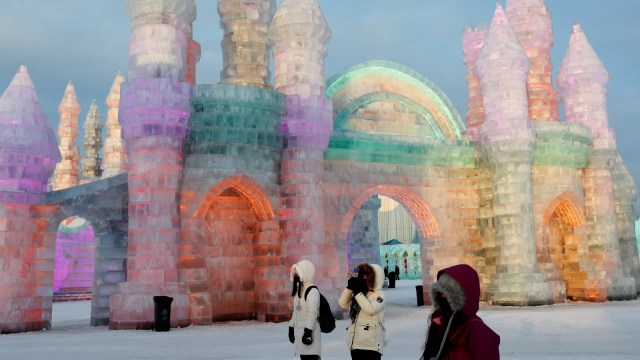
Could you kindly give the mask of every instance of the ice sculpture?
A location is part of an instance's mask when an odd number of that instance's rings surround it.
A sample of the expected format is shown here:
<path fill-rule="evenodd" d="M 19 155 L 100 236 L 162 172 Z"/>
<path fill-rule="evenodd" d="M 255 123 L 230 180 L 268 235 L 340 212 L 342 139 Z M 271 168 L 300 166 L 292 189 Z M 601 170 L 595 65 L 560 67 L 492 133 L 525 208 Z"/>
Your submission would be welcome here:
<path fill-rule="evenodd" d="M 220 17 L 220 23 L 224 33 L 224 37 L 222 41 L 223 59 L 223 69 L 221 73 L 221 82 L 225 84 L 234 84 L 252 86 L 262 88 L 270 88 L 269 80 L 270 76 L 269 67 L 269 50 L 268 27 L 275 10 L 275 0 L 219 0 L 218 5 L 218 13 Z"/>
<path fill-rule="evenodd" d="M 478 140 L 480 127 L 484 121 L 484 109 L 479 77 L 476 72 L 476 64 L 478 55 L 483 47 L 486 36 L 488 30 L 486 24 L 477 24 L 479 25 L 466 27 L 463 36 L 463 44 L 464 62 L 467 66 L 466 80 L 468 87 L 467 113 L 465 118 L 467 131 L 468 135 L 474 140 Z"/>
<path fill-rule="evenodd" d="M 120 90 L 121 85 L 124 81 L 124 77 L 119 71 L 111 87 L 110 91 L 106 99 L 106 103 L 108 107 L 106 126 L 107 130 L 106 138 L 103 150 L 104 156 L 104 160 L 102 178 L 105 178 L 117 175 L 127 171 L 127 162 L 125 146 L 121 133 L 122 129 L 119 120 Z"/>
<path fill-rule="evenodd" d="M 39 330 L 50 327 L 51 313 L 43 309 L 51 300 L 46 298 L 46 291 L 51 285 L 47 283 L 48 274 L 46 264 L 38 258 L 51 251 L 42 230 L 46 227 L 46 206 L 42 206 L 44 202 L 44 193 L 47 189 L 47 181 L 53 172 L 56 164 L 61 158 L 54 134 L 38 100 L 34 86 L 25 66 L 21 66 L 0 100 L 0 221 L 3 225 L 0 229 L 0 253 L 2 257 L 0 269 L 0 333 L 7 333 Z"/>
<path fill-rule="evenodd" d="M 191 107 L 191 85 L 186 80 L 188 32 L 196 15 L 195 0 L 127 0 L 126 11 L 132 22 L 129 61 L 128 82 L 122 84 L 121 91 L 120 116 L 123 134 L 127 147 L 128 162 L 129 212 L 127 282 L 119 285 L 110 301 L 112 311 L 110 321 L 110 329 L 149 328 L 153 321 L 153 295 L 164 295 L 173 297 L 171 326 L 177 326 L 189 321 L 188 308 L 188 285 L 178 281 L 178 257 L 180 233 L 180 214 L 178 202 L 183 162 L 183 150 Z"/>
<path fill-rule="evenodd" d="M 332 128 L 332 116 L 331 103 L 325 98 L 324 62 L 331 33 L 328 25 L 316 0 L 283 0 L 280 4 L 269 29 L 269 38 L 274 47 L 274 88 L 287 96 L 285 113 L 280 127 L 284 142 L 281 170 L 283 203 L 287 205 L 282 213 L 281 223 L 284 228 L 302 227 L 297 231 L 283 231 L 282 239 L 284 246 L 285 265 L 289 266 L 299 259 L 304 257 L 318 264 L 327 264 L 318 271 L 330 273 L 336 270 L 328 265 L 332 263 L 325 249 L 325 232 L 324 195 L 322 183 L 323 161 L 323 153 L 327 147 Z M 315 278 L 327 283 L 331 280 L 326 276 L 319 276 Z"/>
<path fill-rule="evenodd" d="M 75 186 L 79 184 L 79 167 L 78 169 L 79 155 L 76 140 L 78 133 L 78 117 L 81 109 L 77 99 L 74 87 L 71 81 L 69 81 L 58 109 L 60 115 L 58 127 L 58 134 L 60 141 L 59 147 L 62 159 L 57 165 L 52 180 L 52 190 L 59 190 Z"/>
<path fill-rule="evenodd" d="M 560 67 L 557 80 L 558 86 L 562 91 L 565 105 L 565 117 L 567 122 L 583 124 L 591 128 L 592 144 L 588 167 L 583 170 L 584 194 L 588 200 L 585 207 L 585 216 L 589 227 L 588 238 L 594 270 L 589 275 L 589 281 L 586 286 L 590 298 L 599 301 L 606 299 L 632 299 L 635 295 L 635 280 L 622 273 L 617 227 L 616 206 L 611 168 L 615 164 L 617 155 L 615 135 L 613 130 L 609 128 L 606 101 L 606 85 L 609 80 L 608 73 L 588 41 L 580 25 L 576 23 L 573 28 L 568 49 Z"/>
<path fill-rule="evenodd" d="M 0 125 L 3 130 L 0 134 L 0 143 L 2 147 L 0 154 L 0 203 L 14 203 L 39 204 L 42 200 L 41 193 L 47 190 L 47 182 L 57 163 L 61 158 L 55 136 L 44 113 L 37 97 L 35 89 L 26 67 L 21 66 L 0 99 Z"/>
<path fill-rule="evenodd" d="M 528 73 L 527 92 L 529 103 L 529 119 L 536 121 L 559 121 L 558 102 L 558 93 L 553 89 L 552 78 L 552 72 L 553 64 L 551 60 L 551 53 L 553 45 L 553 34 L 551 14 L 545 5 L 543 0 L 507 0 L 506 13 L 510 24 L 531 63 L 531 66 Z"/>
<path fill-rule="evenodd" d="M 493 184 L 493 214 L 496 218 L 495 253 L 497 266 L 494 282 L 488 290 L 495 303 L 521 305 L 545 304 L 551 302 L 551 289 L 544 274 L 538 272 L 536 255 L 533 213 L 533 199 L 532 168 L 534 135 L 528 120 L 528 107 L 526 81 L 530 63 L 506 17 L 502 7 L 498 5 L 483 47 L 478 56 L 476 66 L 482 89 L 485 119 L 481 129 L 481 145 L 492 172 Z"/>
<path fill-rule="evenodd" d="M 82 181 L 93 181 L 99 179 L 102 172 L 101 168 L 102 160 L 101 156 L 102 144 L 102 134 L 103 120 L 96 102 L 94 98 L 89 108 L 84 124 L 84 141 L 85 155 L 82 164 Z"/>
<path fill-rule="evenodd" d="M 197 72 L 196 64 L 200 61 L 201 55 L 201 47 L 199 43 L 193 39 L 193 28 L 192 24 L 189 24 L 187 33 L 188 37 L 187 44 L 187 60 L 186 81 L 194 86 L 196 84 Z"/>

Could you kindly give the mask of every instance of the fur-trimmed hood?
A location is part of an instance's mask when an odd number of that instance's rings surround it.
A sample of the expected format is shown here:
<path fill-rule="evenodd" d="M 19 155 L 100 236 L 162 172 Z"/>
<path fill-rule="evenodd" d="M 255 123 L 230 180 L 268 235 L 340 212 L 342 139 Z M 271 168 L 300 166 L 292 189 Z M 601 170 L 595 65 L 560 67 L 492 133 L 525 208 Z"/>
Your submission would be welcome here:
<path fill-rule="evenodd" d="M 306 286 L 313 283 L 314 278 L 315 274 L 315 268 L 313 264 L 308 260 L 302 260 L 292 266 L 290 272 L 290 280 L 293 281 L 296 273 L 297 273 L 301 280 Z"/>
<path fill-rule="evenodd" d="M 459 264 L 439 271 L 437 275 L 437 282 L 432 285 L 430 292 L 432 302 L 436 305 L 435 299 L 437 291 L 446 294 L 447 300 L 453 311 L 462 311 L 465 315 L 470 316 L 474 315 L 479 311 L 480 288 L 478 273 L 471 266 L 464 264 Z"/>
<path fill-rule="evenodd" d="M 375 276 L 374 286 L 373 286 L 372 290 L 375 291 L 382 289 L 385 277 L 384 272 L 381 266 L 377 264 L 370 264 L 370 265 L 374 272 Z"/>

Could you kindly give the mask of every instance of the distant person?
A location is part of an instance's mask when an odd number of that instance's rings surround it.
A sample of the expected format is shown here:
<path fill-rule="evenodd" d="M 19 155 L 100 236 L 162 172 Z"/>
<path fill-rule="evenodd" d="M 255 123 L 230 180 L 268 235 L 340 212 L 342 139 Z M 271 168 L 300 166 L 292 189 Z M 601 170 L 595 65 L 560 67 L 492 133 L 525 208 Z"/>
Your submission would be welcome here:
<path fill-rule="evenodd" d="M 400 280 L 400 275 L 399 277 L 400 272 L 400 269 L 397 264 L 395 267 L 395 271 L 394 271 L 396 276 L 396 280 Z"/>
<path fill-rule="evenodd" d="M 347 287 L 342 293 L 339 300 L 340 306 L 348 310 L 351 322 L 347 330 L 347 342 L 352 360 L 381 360 L 385 343 L 384 317 L 386 304 L 385 299 L 385 293 L 381 290 L 384 281 L 382 268 L 376 264 L 363 264 L 358 265 L 358 275 L 348 280 Z"/>
<path fill-rule="evenodd" d="M 500 337 L 483 322 L 476 314 L 479 309 L 480 289 L 478 274 L 473 268 L 465 264 L 460 264 L 439 271 L 437 275 L 437 282 L 433 284 L 430 290 L 430 295 L 434 308 L 429 318 L 430 322 L 421 360 L 449 360 L 453 359 L 470 360 L 500 360 L 499 349 Z"/>
<path fill-rule="evenodd" d="M 385 266 L 384 269 L 384 274 L 386 280 L 388 275 L 389 270 L 388 272 L 388 266 Z"/>
<path fill-rule="evenodd" d="M 321 335 L 320 326 L 318 320 L 320 301 L 320 294 L 317 288 L 311 289 L 305 299 L 305 293 L 308 287 L 313 285 L 315 270 L 314 266 L 309 260 L 302 260 L 291 267 L 290 274 L 290 278 L 293 284 L 293 288 L 291 296 L 293 297 L 293 311 L 291 319 L 289 322 L 288 336 L 291 343 L 296 345 L 296 355 L 300 355 L 301 360 L 321 360 Z"/>

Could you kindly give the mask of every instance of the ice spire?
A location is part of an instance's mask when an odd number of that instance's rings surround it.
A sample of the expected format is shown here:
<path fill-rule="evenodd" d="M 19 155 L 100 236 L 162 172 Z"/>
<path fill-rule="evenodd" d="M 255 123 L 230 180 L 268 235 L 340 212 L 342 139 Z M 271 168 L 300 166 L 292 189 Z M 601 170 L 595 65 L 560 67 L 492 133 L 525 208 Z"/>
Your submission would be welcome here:
<path fill-rule="evenodd" d="M 539 273 L 537 261 L 533 207 L 533 194 L 532 167 L 535 137 L 528 120 L 528 107 L 526 83 L 530 63 L 507 19 L 502 7 L 498 4 L 483 48 L 479 55 L 476 66 L 481 81 L 485 119 L 481 129 L 481 140 L 482 150 L 492 174 L 492 205 L 495 228 L 495 239 L 487 240 L 485 246 L 496 255 L 495 262 L 501 265 L 492 276 L 495 284 L 486 292 L 494 303 L 508 305 L 532 305 L 552 303 L 552 292 L 545 274 Z"/>
<path fill-rule="evenodd" d="M 85 155 L 82 164 L 82 176 L 83 180 L 94 180 L 100 177 L 102 172 L 101 167 L 102 160 L 101 156 L 102 144 L 102 136 L 103 120 L 96 102 L 94 98 L 89 108 L 84 124 L 84 141 Z"/>
<path fill-rule="evenodd" d="M 558 73 L 557 84 L 563 93 L 565 104 L 565 113 L 566 121 L 583 124 L 591 127 L 593 131 L 601 131 L 609 128 L 606 104 L 606 96 L 607 92 L 605 86 L 609 80 L 608 73 L 587 38 L 580 25 L 576 23 L 573 27 L 568 48 Z"/>
<path fill-rule="evenodd" d="M 106 127 L 107 132 L 104 147 L 104 160 L 102 176 L 104 178 L 114 176 L 127 171 L 127 162 L 125 145 L 121 134 L 122 130 L 119 120 L 120 88 L 125 79 L 121 72 L 118 72 L 114 80 L 109 93 L 106 99 L 106 104 L 108 107 Z"/>
<path fill-rule="evenodd" d="M 193 39 L 193 26 L 191 22 L 188 27 L 187 50 L 187 62 L 186 77 L 186 81 L 193 85 L 197 84 L 196 83 L 197 71 L 196 67 L 201 57 L 201 47 L 199 43 Z"/>
<path fill-rule="evenodd" d="M 59 120 L 58 133 L 60 141 L 59 147 L 62 158 L 61 162 L 57 164 L 53 177 L 52 186 L 52 190 L 60 190 L 78 185 L 79 171 L 78 167 L 79 157 L 79 153 L 76 144 L 76 140 L 78 133 L 78 117 L 81 110 L 77 98 L 73 84 L 70 80 L 67 85 L 62 99 L 59 105 L 58 110 L 60 116 Z"/>
<path fill-rule="evenodd" d="M 223 69 L 221 73 L 221 82 L 227 84 L 236 84 L 266 88 L 270 88 L 269 80 L 270 76 L 269 67 L 269 59 L 268 28 L 275 11 L 275 0 L 218 0 L 218 12 L 221 19 L 220 23 L 224 33 L 222 44 L 223 62 Z"/>
<path fill-rule="evenodd" d="M 466 80 L 469 93 L 467 103 L 467 113 L 465 117 L 467 132 L 472 139 L 478 140 L 478 133 L 480 128 L 484 122 L 484 113 L 483 98 L 480 83 L 480 79 L 476 72 L 476 65 L 478 56 L 484 44 L 488 29 L 486 24 L 479 24 L 475 26 L 469 26 L 464 29 L 463 38 L 462 40 L 463 44 L 464 62 L 467 66 Z"/>
<path fill-rule="evenodd" d="M 7 169 L 0 172 L 0 203 L 41 203 L 42 199 L 40 194 L 47 190 L 47 181 L 53 172 L 55 165 L 61 158 L 54 133 L 38 99 L 35 88 L 26 67 L 22 64 L 0 99 L 0 156 L 0 169 Z M 22 196 L 18 193 L 30 193 L 34 195 Z"/>
<path fill-rule="evenodd" d="M 553 46 L 553 32 L 551 14 L 545 5 L 543 0 L 508 0 L 506 9 L 506 13 L 510 23 L 531 63 L 531 67 L 528 73 L 527 90 L 529 105 L 529 116 L 530 120 L 551 121 L 559 121 L 558 102 L 558 93 L 553 89 L 552 78 L 552 72 L 553 64 L 551 60 L 551 53 Z"/>

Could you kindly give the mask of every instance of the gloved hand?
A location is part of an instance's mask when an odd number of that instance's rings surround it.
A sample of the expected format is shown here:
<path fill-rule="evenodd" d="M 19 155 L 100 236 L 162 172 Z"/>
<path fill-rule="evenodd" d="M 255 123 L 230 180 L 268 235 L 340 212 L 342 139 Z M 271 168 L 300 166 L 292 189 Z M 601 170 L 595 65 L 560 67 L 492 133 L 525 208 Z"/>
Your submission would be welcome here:
<path fill-rule="evenodd" d="M 352 277 L 348 279 L 347 289 L 349 289 L 353 291 L 357 286 L 358 282 L 362 279 L 358 279 L 357 277 Z"/>
<path fill-rule="evenodd" d="M 302 343 L 305 345 L 311 345 L 313 341 L 312 332 L 313 331 L 305 327 L 304 332 L 302 339 Z"/>
<path fill-rule="evenodd" d="M 353 290 L 353 295 L 355 296 L 360 293 L 362 293 L 366 294 L 368 291 L 369 290 L 365 279 L 356 278 L 357 282 L 355 282 L 355 286 Z"/>
<path fill-rule="evenodd" d="M 289 341 L 293 344 L 294 343 L 295 343 L 294 327 L 289 327 L 288 332 Z"/>

